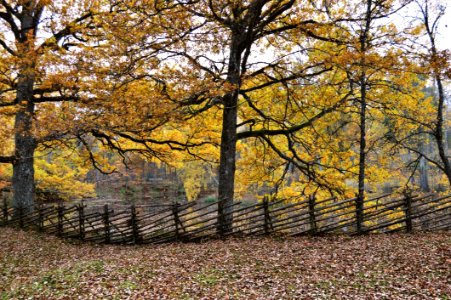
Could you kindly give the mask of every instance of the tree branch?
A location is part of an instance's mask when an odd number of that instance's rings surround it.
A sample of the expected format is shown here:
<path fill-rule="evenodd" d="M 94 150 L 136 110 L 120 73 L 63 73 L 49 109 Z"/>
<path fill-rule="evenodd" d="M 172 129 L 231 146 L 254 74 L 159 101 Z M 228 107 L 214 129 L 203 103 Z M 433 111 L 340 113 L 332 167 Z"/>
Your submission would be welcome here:
<path fill-rule="evenodd" d="M 89 157 L 90 160 L 94 168 L 98 170 L 101 173 L 107 175 L 114 173 L 116 171 L 115 169 L 111 171 L 104 171 L 100 165 L 98 164 L 92 151 L 87 141 L 82 138 L 81 135 L 77 136 L 77 137 L 86 149 L 88 151 Z"/>
<path fill-rule="evenodd" d="M 9 53 L 14 56 L 17 56 L 16 52 L 9 47 L 1 38 L 0 40 L 0 45 Z"/>
<path fill-rule="evenodd" d="M 0 156 L 0 163 L 5 163 L 5 164 L 7 163 L 14 164 L 14 163 L 16 159 L 14 156 Z"/>
<path fill-rule="evenodd" d="M 293 80 L 301 78 L 314 77 L 322 74 L 323 73 L 327 72 L 332 70 L 332 68 L 328 68 L 312 73 L 305 74 L 301 73 L 293 74 L 293 75 L 282 78 L 279 79 L 270 77 L 267 73 L 263 73 L 268 77 L 273 80 L 260 85 L 256 86 L 246 89 L 239 91 L 244 93 L 253 91 L 261 89 L 278 83 L 284 83 Z M 304 69 L 303 71 L 324 65 L 321 63 L 316 65 L 310 66 Z"/>
<path fill-rule="evenodd" d="M 17 102 L 15 101 L 11 102 L 0 102 L 0 107 L 4 107 L 13 106 L 17 104 Z"/>
<path fill-rule="evenodd" d="M 38 51 L 48 47 L 53 47 L 58 44 L 58 43 L 61 39 L 74 33 L 72 29 L 75 25 L 93 16 L 93 13 L 90 11 L 85 14 L 77 18 L 65 27 L 56 33 L 54 33 L 51 37 L 47 39 L 39 46 Z"/>
<path fill-rule="evenodd" d="M 273 136 L 278 135 L 287 135 L 311 126 L 316 121 L 326 115 L 334 111 L 347 100 L 353 91 L 350 91 L 339 101 L 332 106 L 323 110 L 305 122 L 301 124 L 284 129 L 264 129 L 252 131 L 241 132 L 237 133 L 237 140 L 253 137 Z"/>
<path fill-rule="evenodd" d="M 62 95 L 60 96 L 47 96 L 33 97 L 33 103 L 37 103 L 54 102 L 76 102 L 80 100 L 81 99 L 77 96 L 66 95 Z"/>
<path fill-rule="evenodd" d="M 7 12 L 0 12 L 0 18 L 6 21 L 9 25 L 13 34 L 16 39 L 16 40 L 20 40 L 20 31 L 12 16 L 11 10 L 8 9 L 7 6 L 6 2 L 3 0 L 1 0 L 1 2 L 5 8 L 6 8 Z"/>

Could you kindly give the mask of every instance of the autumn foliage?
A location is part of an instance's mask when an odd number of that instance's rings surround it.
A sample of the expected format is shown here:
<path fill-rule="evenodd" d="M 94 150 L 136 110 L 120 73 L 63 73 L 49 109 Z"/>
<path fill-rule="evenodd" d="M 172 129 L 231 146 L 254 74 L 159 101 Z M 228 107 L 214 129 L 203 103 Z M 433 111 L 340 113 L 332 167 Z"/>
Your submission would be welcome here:
<path fill-rule="evenodd" d="M 0 121 L 0 181 L 12 181 L 15 206 L 33 204 L 37 189 L 58 194 L 64 199 L 82 198 L 94 195 L 94 187 L 84 179 L 90 170 L 111 174 L 119 169 L 117 163 L 136 155 L 153 162 L 164 162 L 178 170 L 189 200 L 196 199 L 208 182 L 216 181 L 221 212 L 236 198 L 245 198 L 248 194 L 282 197 L 305 195 L 352 197 L 356 194 L 361 201 L 368 191 L 383 189 L 426 188 L 427 180 L 435 180 L 434 188 L 448 189 L 451 179 L 447 135 L 446 85 L 449 78 L 449 53 L 440 49 L 435 39 L 444 10 L 438 1 L 363 1 L 359 4 L 347 1 L 325 1 L 321 4 L 310 1 L 279 0 L 215 1 L 41 1 L 0 1 Z M 397 21 L 413 12 L 418 16 L 406 24 Z"/>

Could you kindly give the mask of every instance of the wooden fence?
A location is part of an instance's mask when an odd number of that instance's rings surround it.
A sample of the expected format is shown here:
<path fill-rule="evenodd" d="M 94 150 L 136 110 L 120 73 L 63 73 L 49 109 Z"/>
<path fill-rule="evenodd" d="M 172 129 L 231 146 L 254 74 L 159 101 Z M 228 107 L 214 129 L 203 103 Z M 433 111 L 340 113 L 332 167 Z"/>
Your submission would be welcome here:
<path fill-rule="evenodd" d="M 135 244 L 158 243 L 177 241 L 197 241 L 205 239 L 232 235 L 247 236 L 277 234 L 290 236 L 305 235 L 316 235 L 334 233 L 356 234 L 356 198 L 337 201 L 335 198 L 317 199 L 311 197 L 307 199 L 269 201 L 265 198 L 262 202 L 250 205 L 234 202 L 229 212 L 233 218 L 233 227 L 225 232 L 218 229 L 218 202 L 203 204 L 193 202 L 154 206 L 124 206 L 116 205 L 90 206 L 83 203 L 68 206 L 58 205 L 40 205 L 33 207 L 9 207 L 4 199 L 0 221 L 0 226 L 15 226 L 26 229 L 32 229 L 62 237 L 101 243 Z M 364 216 L 361 233 L 376 233 L 402 231 L 411 232 L 415 230 L 449 230 L 451 226 L 451 195 L 439 196 L 432 194 L 422 196 L 405 194 L 403 195 L 386 195 L 364 200 Z"/>

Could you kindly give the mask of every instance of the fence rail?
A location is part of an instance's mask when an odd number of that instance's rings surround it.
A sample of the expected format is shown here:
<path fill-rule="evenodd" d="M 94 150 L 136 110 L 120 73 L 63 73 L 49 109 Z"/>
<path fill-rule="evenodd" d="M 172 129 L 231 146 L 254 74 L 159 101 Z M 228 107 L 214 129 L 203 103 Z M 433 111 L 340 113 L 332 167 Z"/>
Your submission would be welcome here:
<path fill-rule="evenodd" d="M 68 206 L 58 205 L 39 205 L 31 207 L 10 207 L 4 199 L 1 211 L 0 226 L 14 226 L 26 229 L 32 229 L 63 237 L 99 243 L 138 244 L 152 244 L 176 241 L 195 241 L 210 238 L 233 235 L 262 235 L 277 234 L 293 236 L 338 233 L 350 234 L 424 230 L 451 230 L 451 195 L 441 196 L 432 194 L 424 195 L 413 195 L 406 193 L 398 196 L 388 194 L 364 200 L 362 223 L 357 226 L 356 198 L 341 200 L 335 198 L 319 199 L 312 197 L 291 203 L 284 200 L 270 201 L 266 198 L 261 202 L 250 205 L 236 202 L 222 211 L 226 212 L 221 216 L 217 215 L 219 202 L 204 204 L 194 202 L 157 206 L 116 206 L 106 204 L 102 206 L 89 206 L 83 203 Z M 219 224 L 220 220 L 229 219 L 232 217 L 232 228 L 225 230 Z"/>

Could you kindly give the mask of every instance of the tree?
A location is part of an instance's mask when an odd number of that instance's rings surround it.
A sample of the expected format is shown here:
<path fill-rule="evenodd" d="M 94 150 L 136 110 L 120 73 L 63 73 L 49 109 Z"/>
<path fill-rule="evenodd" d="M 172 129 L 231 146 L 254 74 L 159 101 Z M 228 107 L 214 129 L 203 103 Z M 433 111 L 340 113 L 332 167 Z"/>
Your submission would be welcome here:
<path fill-rule="evenodd" d="M 350 195 L 347 180 L 358 177 L 357 223 L 360 231 L 367 178 L 388 177 L 385 165 L 378 174 L 375 167 L 389 151 L 389 143 L 407 133 L 399 129 L 405 124 L 414 127 L 405 112 L 427 118 L 424 111 L 418 114 L 407 95 L 419 96 L 414 64 L 406 61 L 406 53 L 396 47 L 406 38 L 392 23 L 381 24 L 408 2 L 370 0 L 360 3 L 326 1 L 320 5 L 308 1 L 280 0 L 219 1 L 214 0 L 132 1 L 90 3 L 79 0 L 62 2 L 31 1 L 0 1 L 0 17 L 2 32 L 9 32 L 0 36 L 0 89 L 2 114 L 14 116 L 14 126 L 2 129 L 2 135 L 14 137 L 13 147 L 0 149 L 0 162 L 13 164 L 14 206 L 25 206 L 34 203 L 34 157 L 39 145 L 57 149 L 78 140 L 80 148 L 96 168 L 105 172 L 113 171 L 102 164 L 99 152 L 104 149 L 115 151 L 126 161 L 128 152 L 136 152 L 149 159 L 190 161 L 200 159 L 218 164 L 219 232 L 225 234 L 231 229 L 237 165 L 241 178 L 266 170 L 278 179 L 261 176 L 278 190 L 284 180 L 306 195 L 322 190 L 330 194 Z M 433 134 L 442 141 L 443 107 Z M 429 65 L 435 77 L 441 70 L 434 68 L 443 56 L 435 49 L 435 58 Z M 192 163 L 192 170 L 202 171 L 204 163 Z M 297 183 L 286 174 L 294 168 Z M 257 154 L 268 158 L 258 165 Z M 184 167 L 187 175 L 192 173 L 188 162 Z M 192 185 L 194 195 L 201 185 Z"/>
<path fill-rule="evenodd" d="M 237 1 L 178 1 L 178 10 L 191 14 L 191 23 L 198 25 L 180 41 L 162 50 L 177 57 L 177 69 L 187 70 L 183 81 L 186 97 L 179 97 L 179 105 L 189 107 L 188 113 L 194 116 L 198 116 L 214 108 L 221 107 L 221 130 L 219 168 L 219 232 L 224 233 L 230 231 L 232 222 L 231 208 L 234 196 L 237 147 L 238 140 L 257 139 L 277 149 L 268 137 L 280 135 L 288 137 L 298 131 L 306 128 L 344 102 L 348 95 L 342 95 L 342 99 L 318 110 L 302 120 L 298 118 L 297 123 L 290 123 L 290 120 L 277 120 L 256 105 L 257 101 L 252 97 L 272 89 L 285 89 L 289 92 L 296 82 L 304 79 L 306 84 L 332 69 L 324 62 L 307 60 L 301 64 L 299 58 L 308 58 L 308 47 L 310 40 L 320 39 L 334 41 L 326 35 L 332 24 L 318 22 L 319 16 L 312 15 L 310 4 L 284 0 L 271 1 L 267 0 Z M 258 117 L 245 118 L 241 113 L 244 107 L 251 108 Z M 310 161 L 297 165 L 309 174 Z M 260 61 L 257 56 L 259 52 L 273 62 Z M 287 108 L 295 102 L 287 91 Z M 296 67 L 292 67 L 293 63 L 298 63 Z"/>
<path fill-rule="evenodd" d="M 348 17 L 341 27 L 346 32 L 342 49 L 343 54 L 337 54 L 337 67 L 346 72 L 350 86 L 355 85 L 354 103 L 356 107 L 355 112 L 359 119 L 354 122 L 358 124 L 358 171 L 356 207 L 357 232 L 362 232 L 364 202 L 369 172 L 374 173 L 376 168 L 383 170 L 387 165 L 383 163 L 380 157 L 387 154 L 387 145 L 391 132 L 392 120 L 386 116 L 394 111 L 404 111 L 412 102 L 402 101 L 408 93 L 417 94 L 413 89 L 420 88 L 416 83 L 416 79 L 410 75 L 410 71 L 403 60 L 402 44 L 407 40 L 403 30 L 399 30 L 389 18 L 406 6 L 408 2 L 394 2 L 367 0 L 348 8 L 354 15 Z M 371 159 L 376 164 L 374 169 L 370 164 Z"/>
<path fill-rule="evenodd" d="M 436 44 L 436 38 L 438 25 L 445 12 L 446 7 L 441 4 L 437 3 L 435 8 L 437 12 L 435 16 L 431 14 L 433 4 L 428 0 L 422 2 L 416 1 L 421 14 L 421 22 L 426 34 L 426 36 L 429 41 L 428 52 L 424 58 L 427 64 L 430 75 L 433 79 L 437 88 L 437 102 L 436 119 L 433 125 L 432 134 L 436 142 L 441 163 L 431 160 L 446 174 L 450 187 L 451 185 L 451 164 L 449 160 L 449 156 L 446 150 L 447 148 L 445 144 L 447 144 L 446 136 L 444 135 L 445 123 L 445 106 L 446 102 L 443 82 L 446 77 L 449 76 L 449 51 L 438 51 Z M 421 152 L 423 156 L 428 154 Z"/>
<path fill-rule="evenodd" d="M 420 173 L 420 183 L 424 189 L 428 189 L 425 174 L 428 164 L 437 168 L 445 175 L 448 186 L 451 182 L 449 174 L 449 156 L 447 152 L 447 144 L 445 135 L 446 121 L 446 99 L 444 85 L 445 80 L 449 77 L 449 54 L 447 50 L 441 51 L 437 48 L 436 39 L 441 18 L 445 12 L 445 8 L 442 4 L 432 1 L 414 1 L 413 3 L 418 9 L 417 15 L 413 18 L 414 26 L 409 30 L 409 34 L 417 37 L 411 44 L 405 43 L 406 51 L 403 52 L 404 62 L 407 67 L 405 71 L 418 78 L 415 85 L 424 89 L 422 93 L 411 93 L 416 96 L 415 103 L 393 115 L 395 119 L 402 120 L 404 126 L 410 130 L 398 130 L 392 137 L 395 144 L 416 156 L 410 163 L 415 171 L 419 169 Z M 424 87 L 429 79 L 435 84 L 433 89 Z M 432 144 L 428 141 L 433 141 L 436 146 Z"/>
<path fill-rule="evenodd" d="M 161 102 L 157 105 L 159 87 L 150 77 L 142 76 L 141 57 L 152 58 L 157 64 L 156 51 L 150 46 L 156 41 L 151 37 L 160 34 L 154 26 L 152 31 L 143 31 L 139 24 L 145 22 L 130 10 L 129 2 L 94 2 L 73 0 L 61 2 L 29 0 L 25 1 L 0 1 L 0 17 L 2 33 L 0 40 L 2 55 L 0 62 L 0 107 L 14 116 L 14 150 L 0 157 L 0 162 L 13 164 L 13 177 L 14 205 L 32 209 L 35 193 L 34 155 L 38 145 L 51 145 L 52 141 L 78 139 L 88 152 L 88 157 L 97 168 L 101 169 L 92 150 L 93 138 L 122 154 L 128 151 L 151 153 L 152 149 L 143 142 L 140 147 L 126 142 L 117 145 L 119 131 L 125 139 L 132 140 L 131 133 L 138 125 L 139 131 L 151 131 L 162 126 L 166 118 L 160 114 L 168 115 L 171 111 Z M 143 93 L 155 93 L 155 101 L 140 101 Z M 129 96 L 133 89 L 134 96 L 130 101 L 121 97 Z M 156 21 L 148 14 L 149 23 Z M 148 63 L 146 73 L 152 67 Z M 169 141 L 158 142 L 167 145 Z"/>

